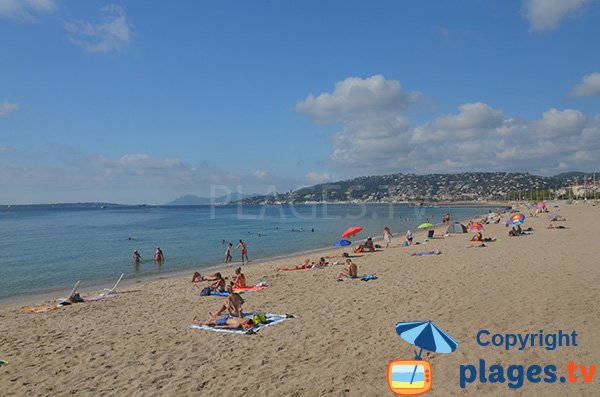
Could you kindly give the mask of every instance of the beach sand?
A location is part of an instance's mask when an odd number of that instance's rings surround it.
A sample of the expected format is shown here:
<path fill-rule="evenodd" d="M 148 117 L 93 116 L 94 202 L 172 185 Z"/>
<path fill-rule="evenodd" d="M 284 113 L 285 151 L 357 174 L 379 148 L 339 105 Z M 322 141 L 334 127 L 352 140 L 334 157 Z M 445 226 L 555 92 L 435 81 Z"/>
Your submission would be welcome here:
<path fill-rule="evenodd" d="M 456 234 L 444 239 L 433 239 L 423 245 L 402 248 L 403 236 L 395 237 L 389 249 L 355 258 L 360 274 L 376 274 L 377 281 L 334 280 L 345 266 L 335 265 L 324 269 L 278 273 L 274 268 L 301 264 L 304 256 L 244 266 L 243 270 L 249 283 L 268 282 L 271 286 L 266 290 L 245 295 L 245 310 L 260 310 L 270 313 L 293 314 L 295 318 L 267 328 L 252 336 L 190 329 L 194 317 L 204 318 L 221 304 L 224 298 L 197 296 L 203 284 L 190 284 L 191 275 L 125 286 L 115 299 L 79 304 L 44 313 L 22 313 L 17 306 L 0 307 L 0 359 L 10 363 L 0 367 L 0 389 L 5 396 L 190 396 L 391 396 L 386 380 L 386 368 L 389 360 L 414 358 L 413 347 L 394 332 L 397 321 L 432 321 L 459 342 L 458 349 L 452 354 L 431 353 L 422 355 L 432 366 L 433 388 L 427 395 L 598 396 L 600 373 L 592 383 L 524 383 L 520 389 L 512 390 L 504 383 L 475 382 L 462 389 L 458 386 L 460 364 L 477 365 L 482 358 L 490 365 L 557 365 L 557 376 L 566 375 L 566 366 L 570 360 L 582 365 L 599 364 L 600 340 L 599 290 L 600 278 L 598 232 L 600 225 L 600 208 L 583 205 L 563 205 L 560 214 L 568 219 L 565 230 L 547 230 L 548 217 L 527 218 L 525 226 L 534 227 L 533 235 L 511 238 L 503 225 L 488 225 L 483 235 L 501 238 L 483 248 L 472 247 L 468 240 L 472 234 Z M 477 345 L 475 336 L 483 328 L 495 333 L 577 332 L 577 345 L 549 351 L 542 347 L 529 347 L 522 351 Z M 442 255 L 427 257 L 410 257 L 413 252 L 441 249 Z M 233 270 L 229 269 L 222 272 L 231 278 Z M 35 306 L 54 302 L 30 302 Z"/>

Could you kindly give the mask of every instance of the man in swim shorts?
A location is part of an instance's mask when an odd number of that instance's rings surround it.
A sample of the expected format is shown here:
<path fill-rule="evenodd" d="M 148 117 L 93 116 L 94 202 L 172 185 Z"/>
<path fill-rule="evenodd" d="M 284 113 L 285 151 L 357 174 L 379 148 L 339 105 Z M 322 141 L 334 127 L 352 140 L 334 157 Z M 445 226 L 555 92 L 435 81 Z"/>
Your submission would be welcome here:
<path fill-rule="evenodd" d="M 253 318 L 244 318 L 232 317 L 225 315 L 220 317 L 212 316 L 209 320 L 205 321 L 198 321 L 194 320 L 192 324 L 201 325 L 207 325 L 214 326 L 214 328 L 231 329 L 247 328 L 251 328 L 254 324 Z"/>
<path fill-rule="evenodd" d="M 353 263 L 351 259 L 346 259 L 346 263 L 348 266 L 347 270 L 341 273 L 338 277 L 339 280 L 343 277 L 352 278 L 357 278 L 357 265 Z"/>

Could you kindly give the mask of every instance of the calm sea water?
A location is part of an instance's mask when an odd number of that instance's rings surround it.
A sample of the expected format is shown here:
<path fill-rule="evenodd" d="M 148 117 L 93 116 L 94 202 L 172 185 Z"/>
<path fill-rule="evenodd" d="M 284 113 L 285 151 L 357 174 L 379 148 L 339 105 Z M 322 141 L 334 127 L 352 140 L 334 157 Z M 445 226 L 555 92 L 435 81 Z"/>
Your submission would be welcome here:
<path fill-rule="evenodd" d="M 488 212 L 482 208 L 437 208 L 413 209 L 403 205 L 335 205 L 264 206 L 125 207 L 111 208 L 34 207 L 20 206 L 0 209 L 0 249 L 3 258 L 0 264 L 0 298 L 25 293 L 34 293 L 63 288 L 67 291 L 77 279 L 83 287 L 114 280 L 122 273 L 127 277 L 156 274 L 187 269 L 200 269 L 222 263 L 226 246 L 222 241 L 237 243 L 240 238 L 247 243 L 250 260 L 257 260 L 295 252 L 328 247 L 340 238 L 340 234 L 348 227 L 358 225 L 365 229 L 356 239 L 382 235 L 383 227 L 387 226 L 403 238 L 405 231 L 427 221 L 439 223 L 442 215 L 450 211 L 456 220 Z M 161 267 L 154 263 L 153 254 L 156 246 L 160 246 L 166 257 Z M 132 250 L 138 250 L 144 259 L 138 266 L 131 262 Z M 234 261 L 239 261 L 240 250 L 235 250 Z"/>

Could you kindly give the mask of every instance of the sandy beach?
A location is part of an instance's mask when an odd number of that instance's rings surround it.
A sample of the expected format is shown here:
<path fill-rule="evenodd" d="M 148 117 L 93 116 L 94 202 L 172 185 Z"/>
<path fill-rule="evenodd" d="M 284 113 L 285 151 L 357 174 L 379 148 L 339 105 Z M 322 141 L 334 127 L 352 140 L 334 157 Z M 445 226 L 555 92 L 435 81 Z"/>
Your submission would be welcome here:
<path fill-rule="evenodd" d="M 0 359 L 10 362 L 0 367 L 0 391 L 6 396 L 188 396 L 391 396 L 385 376 L 389 360 L 412 359 L 414 347 L 397 336 L 394 325 L 400 321 L 432 321 L 460 343 L 452 354 L 424 353 L 423 358 L 431 363 L 433 384 L 429 396 L 467 395 L 576 396 L 597 396 L 599 376 L 592 383 L 528 382 L 513 390 L 506 384 L 474 381 L 462 389 L 459 384 L 460 365 L 499 364 L 506 369 L 511 365 L 557 365 L 557 377 L 566 376 L 568 361 L 587 366 L 598 363 L 600 316 L 598 307 L 600 275 L 597 238 L 600 221 L 600 208 L 582 204 L 560 206 L 566 229 L 547 229 L 549 216 L 528 217 L 524 226 L 535 229 L 529 236 L 509 237 L 505 225 L 487 224 L 483 235 L 500 238 L 479 248 L 470 243 L 471 233 L 431 239 L 422 245 L 402 247 L 404 236 L 396 236 L 388 249 L 354 258 L 359 274 L 375 274 L 379 279 L 366 282 L 357 280 L 336 281 L 336 277 L 345 267 L 341 265 L 303 271 L 277 272 L 276 268 L 301 264 L 304 256 L 247 265 L 243 269 L 249 284 L 265 282 L 271 286 L 265 290 L 244 295 L 244 310 L 292 315 L 296 317 L 249 336 L 190 329 L 193 318 L 205 318 L 223 302 L 222 297 L 199 297 L 199 291 L 206 283 L 192 284 L 190 275 L 124 286 L 113 299 L 78 304 L 43 313 L 25 313 L 21 307 L 48 305 L 51 301 L 0 307 Z M 479 345 L 475 337 L 480 330 L 489 330 L 491 334 L 577 332 L 577 345 L 548 350 L 540 346 L 529 346 L 522 350 Z M 440 249 L 440 256 L 413 257 L 412 253 Z M 338 255 L 344 250 L 335 248 L 326 254 Z M 231 278 L 232 267 L 222 272 Z M 423 242 L 424 236 L 418 233 L 415 240 Z"/>

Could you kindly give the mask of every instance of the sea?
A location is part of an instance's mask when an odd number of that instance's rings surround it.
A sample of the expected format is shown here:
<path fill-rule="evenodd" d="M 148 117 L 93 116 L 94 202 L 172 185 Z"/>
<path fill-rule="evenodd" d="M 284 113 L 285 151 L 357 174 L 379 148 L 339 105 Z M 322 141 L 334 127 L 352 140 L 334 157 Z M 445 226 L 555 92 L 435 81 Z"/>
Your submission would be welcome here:
<path fill-rule="evenodd" d="M 418 225 L 427 222 L 439 224 L 443 215 L 449 212 L 455 220 L 475 217 L 496 208 L 411 208 L 405 204 L 303 204 L 289 205 L 151 206 L 88 206 L 58 205 L 8 206 L 0 208 L 0 299 L 70 289 L 77 280 L 81 280 L 81 287 L 100 285 L 115 281 L 124 272 L 127 279 L 149 276 L 164 276 L 171 272 L 198 271 L 221 264 L 229 241 L 236 247 L 240 239 L 247 243 L 249 260 L 257 261 L 330 247 L 339 239 L 344 230 L 352 226 L 361 226 L 364 230 L 351 240 L 356 243 L 369 236 L 381 236 L 386 225 L 397 238 L 403 239 L 407 230 L 416 230 Z M 155 263 L 153 256 L 157 246 L 161 246 L 165 259 L 161 264 Z M 143 260 L 137 265 L 131 261 L 133 250 L 139 250 Z M 241 251 L 233 250 L 234 262 L 240 261 Z"/>

